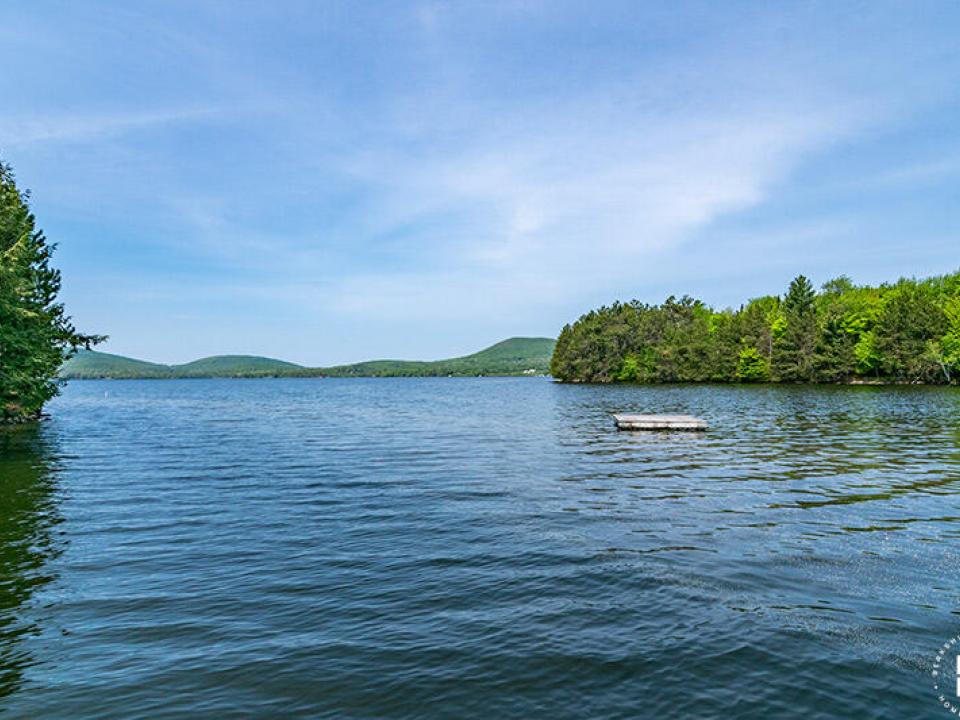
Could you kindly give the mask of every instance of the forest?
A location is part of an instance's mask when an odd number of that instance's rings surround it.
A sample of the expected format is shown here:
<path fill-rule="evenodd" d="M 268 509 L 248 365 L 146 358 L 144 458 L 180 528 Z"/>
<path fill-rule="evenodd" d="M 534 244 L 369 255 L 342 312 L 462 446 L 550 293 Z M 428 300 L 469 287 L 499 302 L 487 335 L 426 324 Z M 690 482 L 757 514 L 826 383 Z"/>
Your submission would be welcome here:
<path fill-rule="evenodd" d="M 735 309 L 716 310 L 690 296 L 672 297 L 657 306 L 640 302 L 616 303 L 586 313 L 560 333 L 551 362 L 551 374 L 559 381 L 595 383 L 745 382 L 956 384 L 960 375 L 960 272 L 923 279 L 904 279 L 876 286 L 856 285 L 846 276 L 828 281 L 819 291 L 802 275 L 794 279 L 784 295 L 757 297 Z"/>

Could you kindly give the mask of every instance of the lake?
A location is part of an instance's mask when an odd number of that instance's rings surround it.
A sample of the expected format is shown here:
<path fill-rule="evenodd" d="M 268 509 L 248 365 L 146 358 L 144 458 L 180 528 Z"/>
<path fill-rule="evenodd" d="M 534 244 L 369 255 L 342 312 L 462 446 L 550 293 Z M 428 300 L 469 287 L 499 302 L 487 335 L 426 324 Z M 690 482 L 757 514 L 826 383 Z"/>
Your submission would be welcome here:
<path fill-rule="evenodd" d="M 939 646 L 960 631 L 960 390 L 948 388 L 677 386 L 563 386 L 541 378 L 74 381 L 50 407 L 46 423 L 0 432 L 0 708 L 16 718 L 588 718 L 951 717 L 937 702 L 931 669 Z M 616 411 L 693 413 L 713 426 L 703 434 L 617 433 L 610 414 Z"/>

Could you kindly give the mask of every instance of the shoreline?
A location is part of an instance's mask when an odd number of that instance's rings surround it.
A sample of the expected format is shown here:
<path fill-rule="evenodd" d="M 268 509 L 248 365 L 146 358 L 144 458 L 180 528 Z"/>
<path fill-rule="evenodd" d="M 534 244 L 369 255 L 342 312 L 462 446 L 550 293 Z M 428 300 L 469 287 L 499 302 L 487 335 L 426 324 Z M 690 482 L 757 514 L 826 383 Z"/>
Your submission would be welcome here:
<path fill-rule="evenodd" d="M 337 380 L 386 379 L 452 379 L 517 378 L 548 379 L 557 385 L 616 387 L 655 387 L 680 386 L 687 387 L 710 386 L 733 387 L 940 387 L 960 387 L 960 383 L 928 383 L 916 381 L 890 380 L 870 380 L 858 379 L 835 382 L 820 382 L 816 381 L 802 382 L 727 382 L 719 380 L 710 381 L 640 382 L 616 381 L 604 382 L 554 379 L 548 374 L 486 374 L 482 375 L 257 375 L 219 376 L 215 375 L 150 377 L 117 377 L 101 376 L 60 378 L 62 383 L 81 381 L 159 381 L 196 380 Z"/>

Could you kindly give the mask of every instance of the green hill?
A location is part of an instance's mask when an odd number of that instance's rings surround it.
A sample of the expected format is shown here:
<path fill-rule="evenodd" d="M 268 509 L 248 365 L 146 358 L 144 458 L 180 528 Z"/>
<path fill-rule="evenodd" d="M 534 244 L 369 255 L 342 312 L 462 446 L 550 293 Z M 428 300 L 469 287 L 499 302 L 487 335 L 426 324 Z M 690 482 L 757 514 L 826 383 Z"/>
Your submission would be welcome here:
<path fill-rule="evenodd" d="M 165 365 L 157 364 L 106 353 L 84 350 L 64 364 L 60 371 L 62 377 L 79 379 L 112 377 L 121 378 L 159 378 L 170 377 L 170 368 Z"/>
<path fill-rule="evenodd" d="M 264 357 L 239 355 L 209 357 L 181 365 L 162 365 L 94 351 L 83 351 L 63 365 L 60 375 L 66 379 L 125 379 L 226 377 L 317 376 L 348 377 L 517 375 L 528 374 L 546 374 L 555 343 L 550 338 L 511 338 L 471 355 L 444 360 L 429 361 L 378 360 L 325 368 L 307 368 L 291 363 Z"/>
<path fill-rule="evenodd" d="M 510 338 L 471 355 L 443 360 L 431 361 L 378 360 L 320 369 L 324 375 L 345 377 L 356 376 L 455 376 L 547 374 L 555 341 L 549 338 Z"/>
<path fill-rule="evenodd" d="M 302 366 L 287 362 L 270 358 L 255 356 L 233 355 L 203 358 L 186 364 L 171 366 L 172 373 L 178 377 L 247 377 L 281 375 L 295 373 L 305 370 Z"/>
<path fill-rule="evenodd" d="M 61 367 L 60 376 L 69 379 L 94 379 L 98 378 L 129 379 L 208 377 L 262 377 L 300 373 L 306 369 L 292 363 L 256 356 L 219 356 L 206 358 L 181 365 L 161 365 L 110 354 L 91 351 L 82 351 Z"/>

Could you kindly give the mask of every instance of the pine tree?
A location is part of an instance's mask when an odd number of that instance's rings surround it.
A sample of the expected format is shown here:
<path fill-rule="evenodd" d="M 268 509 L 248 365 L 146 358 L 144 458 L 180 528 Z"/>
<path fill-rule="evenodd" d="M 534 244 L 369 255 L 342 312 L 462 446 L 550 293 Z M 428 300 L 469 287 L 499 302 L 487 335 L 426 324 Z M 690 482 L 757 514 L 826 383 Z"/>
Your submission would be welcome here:
<path fill-rule="evenodd" d="M 48 244 L 29 208 L 27 193 L 18 190 L 11 168 L 0 161 L 0 420 L 9 421 L 34 417 L 58 390 L 57 373 L 63 361 L 81 347 L 88 347 L 104 338 L 78 334 L 57 297 L 61 286 L 60 274 L 51 264 L 54 246 Z"/>
<path fill-rule="evenodd" d="M 934 382 L 942 373 L 942 359 L 932 351 L 949 329 L 948 317 L 936 301 L 936 295 L 930 287 L 909 282 L 903 282 L 895 286 L 885 295 L 877 322 L 876 335 L 876 347 L 881 357 L 884 374 L 901 381 L 920 382 Z"/>
<path fill-rule="evenodd" d="M 810 281 L 804 276 L 800 275 L 792 281 L 783 302 L 783 317 L 785 324 L 782 336 L 774 343 L 771 370 L 773 376 L 781 381 L 796 382 L 811 381 L 813 377 L 813 359 L 817 333 L 817 320 L 815 302 L 816 293 Z"/>
<path fill-rule="evenodd" d="M 818 319 L 818 329 L 815 345 L 813 363 L 814 376 L 818 382 L 841 382 L 850 378 L 854 375 L 857 363 L 855 348 L 858 341 L 858 334 L 855 327 L 850 324 L 852 317 L 849 308 L 844 298 L 856 290 L 848 278 L 842 276 L 823 285 L 823 294 L 817 299 Z"/>

